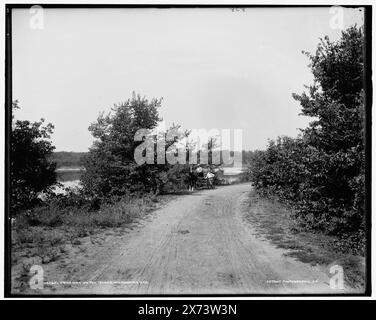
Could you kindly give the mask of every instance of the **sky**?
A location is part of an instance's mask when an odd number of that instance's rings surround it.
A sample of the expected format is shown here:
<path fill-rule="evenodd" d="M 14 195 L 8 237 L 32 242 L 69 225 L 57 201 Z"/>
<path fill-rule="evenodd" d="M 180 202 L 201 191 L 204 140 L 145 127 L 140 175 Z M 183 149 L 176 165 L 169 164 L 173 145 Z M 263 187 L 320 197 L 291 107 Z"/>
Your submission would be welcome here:
<path fill-rule="evenodd" d="M 341 28 L 333 28 L 333 15 L 328 8 L 250 8 L 233 12 L 230 8 L 139 9 L 43 9 L 43 27 L 39 29 L 31 28 L 30 21 L 36 14 L 28 9 L 13 9 L 12 24 L 12 42 L 13 100 L 17 99 L 21 108 L 15 112 L 15 118 L 35 121 L 42 118 L 56 126 L 51 139 L 57 151 L 87 151 L 94 141 L 88 129 L 89 125 L 96 120 L 100 112 L 108 112 L 114 105 L 130 98 L 133 91 L 149 98 L 163 98 L 160 113 L 167 125 L 177 123 L 187 129 L 241 129 L 243 133 L 243 150 L 265 149 L 268 139 L 273 139 L 280 135 L 296 136 L 299 128 L 306 127 L 310 119 L 299 115 L 300 111 L 299 103 L 292 98 L 292 93 L 302 93 L 312 81 L 308 58 L 302 54 L 302 50 L 314 52 L 321 37 L 328 35 L 332 41 L 340 38 Z M 359 26 L 363 24 L 363 11 L 356 9 L 344 9 L 343 29 L 355 23 Z"/>

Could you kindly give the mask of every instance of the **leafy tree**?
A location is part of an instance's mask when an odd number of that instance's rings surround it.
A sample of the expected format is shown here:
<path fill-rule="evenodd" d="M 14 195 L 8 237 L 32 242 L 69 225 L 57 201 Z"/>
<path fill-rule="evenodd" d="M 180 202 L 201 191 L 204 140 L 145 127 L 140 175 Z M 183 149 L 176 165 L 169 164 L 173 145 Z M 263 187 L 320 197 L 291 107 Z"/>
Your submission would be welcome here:
<path fill-rule="evenodd" d="M 133 93 L 132 98 L 120 104 L 116 105 L 112 108 L 112 112 L 106 115 L 102 114 L 98 117 L 96 122 L 90 125 L 89 130 L 96 139 L 88 154 L 84 158 L 84 165 L 86 169 L 81 179 L 83 184 L 84 189 L 92 198 L 104 199 L 113 196 L 121 196 L 129 192 L 145 192 L 152 191 L 157 185 L 158 175 L 160 168 L 158 165 L 137 165 L 134 160 L 134 150 L 142 142 L 134 141 L 135 133 L 140 129 L 154 129 L 160 120 L 158 109 L 161 105 L 161 99 L 155 99 L 149 100 Z"/>
<path fill-rule="evenodd" d="M 305 228 L 320 230 L 345 238 L 355 250 L 361 250 L 364 241 L 365 215 L 365 146 L 364 139 L 365 121 L 363 85 L 364 79 L 363 49 L 364 39 L 363 30 L 354 26 L 342 32 L 340 41 L 331 42 L 328 37 L 321 39 L 316 52 L 312 54 L 305 52 L 310 60 L 310 67 L 314 77 L 313 85 L 307 87 L 309 93 L 293 94 L 294 99 L 300 102 L 303 115 L 313 117 L 313 121 L 303 130 L 298 138 L 278 138 L 276 142 L 271 142 L 266 151 L 260 151 L 254 155 L 251 167 L 251 176 L 256 188 L 264 192 L 271 192 L 294 204 L 297 209 L 297 217 Z"/>
<path fill-rule="evenodd" d="M 15 120 L 13 117 L 12 121 L 10 161 L 11 205 L 12 214 L 15 214 L 22 210 L 30 207 L 38 202 L 38 195 L 42 192 L 48 192 L 56 182 L 55 164 L 49 160 L 54 148 L 50 140 L 50 136 L 53 132 L 53 124 L 48 124 L 43 127 L 44 119 L 42 119 L 38 122 L 32 122 L 25 120 Z M 19 108 L 17 100 L 12 105 L 14 111 Z"/>
<path fill-rule="evenodd" d="M 301 104 L 303 114 L 317 118 L 303 133 L 306 143 L 322 155 L 321 173 L 325 173 L 322 180 L 311 184 L 321 188 L 320 194 L 327 207 L 334 207 L 338 209 L 330 213 L 330 218 L 335 220 L 336 227 L 331 229 L 343 231 L 353 231 L 361 226 L 364 222 L 364 175 L 365 171 L 364 134 L 365 125 L 363 91 L 364 74 L 363 53 L 364 36 L 362 30 L 354 26 L 343 32 L 340 40 L 332 43 L 327 36 L 321 41 L 315 54 L 307 54 L 311 62 L 311 69 L 314 76 L 314 83 L 309 89 L 309 94 L 293 95 Z"/>
<path fill-rule="evenodd" d="M 188 137 L 190 132 L 182 129 L 179 125 L 174 124 L 166 130 L 157 132 L 154 130 L 162 119 L 159 116 L 158 110 L 161 105 L 162 99 L 155 99 L 149 100 L 133 93 L 132 97 L 123 103 L 114 106 L 108 115 L 101 114 L 95 123 L 91 124 L 89 130 L 96 139 L 88 154 L 84 158 L 84 165 L 86 169 L 81 178 L 85 193 L 92 199 L 98 203 L 122 196 L 128 193 L 143 193 L 152 192 L 156 194 L 171 191 L 177 191 L 185 187 L 190 171 L 188 146 L 189 147 Z M 154 146 L 152 152 L 154 163 L 137 164 L 134 158 L 135 152 L 144 141 L 135 141 L 135 134 L 141 129 L 148 129 L 147 138 L 152 138 L 155 142 L 164 140 L 163 153 L 165 163 L 158 163 L 158 149 Z M 183 156 L 176 164 L 170 164 L 166 158 L 177 157 L 179 153 L 176 148 L 180 148 Z M 211 153 L 209 149 L 209 159 Z"/>
<path fill-rule="evenodd" d="M 329 152 L 343 151 L 353 147 L 363 150 L 364 142 L 364 116 L 363 89 L 364 75 L 363 52 L 364 36 L 361 28 L 359 29 L 354 26 L 343 32 L 340 40 L 336 42 L 331 42 L 328 37 L 322 39 L 314 55 L 304 52 L 311 61 L 310 67 L 314 77 L 314 84 L 308 87 L 309 94 L 304 93 L 300 95 L 293 94 L 294 99 L 298 100 L 302 107 L 302 114 L 308 116 L 316 118 L 304 132 L 308 143 Z"/>

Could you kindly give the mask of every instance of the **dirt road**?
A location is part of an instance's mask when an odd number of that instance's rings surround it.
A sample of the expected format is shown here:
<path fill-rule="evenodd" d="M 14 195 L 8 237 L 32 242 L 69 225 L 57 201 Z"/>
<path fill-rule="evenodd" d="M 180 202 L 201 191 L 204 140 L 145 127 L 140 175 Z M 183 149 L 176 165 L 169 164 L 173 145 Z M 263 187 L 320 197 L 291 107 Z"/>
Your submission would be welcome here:
<path fill-rule="evenodd" d="M 256 238 L 251 225 L 243 220 L 246 196 L 251 187 L 248 183 L 200 191 L 179 197 L 155 213 L 126 235 L 112 248 L 101 249 L 89 264 L 81 268 L 72 280 L 89 283 L 74 284 L 54 291 L 58 294 L 80 293 L 113 294 L 218 294 L 325 293 L 337 293 L 329 287 L 329 272 L 320 267 L 313 267 L 283 255 L 286 251 L 275 247 L 267 241 Z"/>

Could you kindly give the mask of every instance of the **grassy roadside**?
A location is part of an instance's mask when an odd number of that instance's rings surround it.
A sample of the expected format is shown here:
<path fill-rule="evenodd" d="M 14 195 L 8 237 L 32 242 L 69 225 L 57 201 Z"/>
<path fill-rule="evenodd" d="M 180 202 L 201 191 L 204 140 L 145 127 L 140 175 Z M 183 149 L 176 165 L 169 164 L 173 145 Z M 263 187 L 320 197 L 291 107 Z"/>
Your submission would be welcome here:
<path fill-rule="evenodd" d="M 157 196 L 146 196 L 139 198 L 125 198 L 114 204 L 105 206 L 97 211 L 89 212 L 81 209 L 71 210 L 64 212 L 54 207 L 36 208 L 28 216 L 18 217 L 12 226 L 11 273 L 12 293 L 29 293 L 30 268 L 34 265 L 41 265 L 46 271 L 51 266 L 58 266 L 65 274 L 71 272 L 69 265 L 76 265 L 79 260 L 89 259 L 89 254 L 95 254 L 97 248 L 104 245 L 110 245 L 135 226 L 139 221 L 148 217 L 150 213 L 162 207 L 174 198 L 174 195 Z"/>
<path fill-rule="evenodd" d="M 261 237 L 270 241 L 279 248 L 288 249 L 286 255 L 294 258 L 302 262 L 314 265 L 321 265 L 328 266 L 327 270 L 332 265 L 340 265 L 344 268 L 345 281 L 348 286 L 361 290 L 364 288 L 365 274 L 365 266 L 364 257 L 356 256 L 338 251 L 336 244 L 336 238 L 319 233 L 314 233 L 302 230 L 295 222 L 291 216 L 292 209 L 274 199 L 269 199 L 261 197 L 253 189 L 249 196 L 249 210 L 244 218 L 254 226 L 257 236 Z"/>

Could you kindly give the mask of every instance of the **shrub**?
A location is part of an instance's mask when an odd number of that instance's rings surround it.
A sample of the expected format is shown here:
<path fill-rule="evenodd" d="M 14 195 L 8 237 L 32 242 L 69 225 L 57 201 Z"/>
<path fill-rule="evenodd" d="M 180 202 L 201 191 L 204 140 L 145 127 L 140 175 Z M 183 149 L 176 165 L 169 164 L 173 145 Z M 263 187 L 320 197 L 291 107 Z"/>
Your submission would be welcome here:
<path fill-rule="evenodd" d="M 43 127 L 44 119 L 33 123 L 26 120 L 24 121 L 12 119 L 11 143 L 10 156 L 10 175 L 11 191 L 10 195 L 11 211 L 12 215 L 18 214 L 21 211 L 31 207 L 39 202 L 38 195 L 42 192 L 48 191 L 56 182 L 55 163 L 51 162 L 49 158 L 54 149 L 49 139 L 53 131 L 53 126 L 49 124 Z M 19 108 L 17 100 L 13 104 L 13 111 Z"/>
<path fill-rule="evenodd" d="M 296 208 L 296 218 L 305 229 L 316 230 L 337 235 L 344 247 L 360 252 L 364 249 L 365 209 L 365 158 L 363 84 L 363 56 L 362 49 L 364 40 L 362 30 L 352 27 L 342 33 L 342 38 L 336 42 L 330 42 L 328 38 L 322 39 L 315 54 L 306 53 L 311 61 L 311 66 L 315 84 L 309 87 L 309 94 L 293 95 L 300 103 L 304 115 L 316 118 L 297 138 L 280 137 L 275 141 L 270 141 L 267 150 L 253 153 L 250 168 L 250 177 L 256 189 L 261 193 L 277 195 L 281 199 L 290 203 Z"/>

